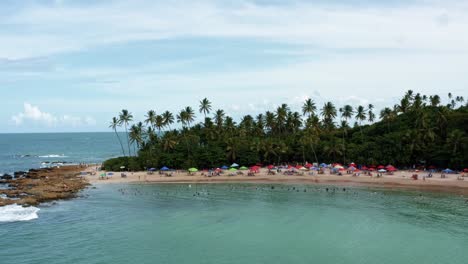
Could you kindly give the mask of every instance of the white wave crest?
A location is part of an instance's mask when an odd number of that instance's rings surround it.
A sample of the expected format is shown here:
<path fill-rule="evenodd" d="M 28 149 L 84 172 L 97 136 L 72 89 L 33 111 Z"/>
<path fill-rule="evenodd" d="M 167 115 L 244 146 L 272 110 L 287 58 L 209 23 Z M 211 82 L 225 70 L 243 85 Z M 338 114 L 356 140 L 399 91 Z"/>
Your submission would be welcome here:
<path fill-rule="evenodd" d="M 19 205 L 15 204 L 11 204 L 13 205 L 9 205 L 2 207 L 0 207 L 0 222 L 6 222 L 27 221 L 39 218 L 38 217 L 37 212 L 41 209 L 34 207 L 23 207 Z"/>
<path fill-rule="evenodd" d="M 37 156 L 40 158 L 65 158 L 68 156 L 66 156 L 62 154 L 63 155 L 53 154 L 49 154 L 51 155 L 47 155 Z"/>

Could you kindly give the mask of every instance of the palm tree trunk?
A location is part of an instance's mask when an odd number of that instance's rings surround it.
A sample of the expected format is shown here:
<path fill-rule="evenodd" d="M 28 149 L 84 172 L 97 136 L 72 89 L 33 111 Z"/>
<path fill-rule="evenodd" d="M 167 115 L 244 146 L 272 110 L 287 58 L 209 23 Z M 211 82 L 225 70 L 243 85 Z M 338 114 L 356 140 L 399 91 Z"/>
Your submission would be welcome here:
<path fill-rule="evenodd" d="M 117 130 L 116 129 L 115 127 L 114 130 L 118 139 L 119 143 L 120 143 L 123 155 L 125 158 L 125 153 L 123 145 L 119 135 L 118 134 Z"/>
<path fill-rule="evenodd" d="M 127 127 L 127 123 L 125 123 L 125 129 L 127 137 L 128 153 L 130 158 L 131 154 L 130 141 L 130 140 Z"/>
<path fill-rule="evenodd" d="M 313 147 L 313 143 L 310 143 L 312 151 L 313 151 L 314 155 L 317 165 L 319 165 L 317 156 L 315 150 L 314 145 Z"/>

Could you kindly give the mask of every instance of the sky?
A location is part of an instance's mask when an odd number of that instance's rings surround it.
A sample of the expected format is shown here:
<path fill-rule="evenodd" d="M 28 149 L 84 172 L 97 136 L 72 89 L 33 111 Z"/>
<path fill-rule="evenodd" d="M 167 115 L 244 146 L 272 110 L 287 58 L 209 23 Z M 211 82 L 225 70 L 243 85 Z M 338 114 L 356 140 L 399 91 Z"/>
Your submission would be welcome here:
<path fill-rule="evenodd" d="M 130 110 L 137 120 L 143 120 L 147 110 L 153 109 L 158 113 L 169 110 L 175 113 L 187 105 L 198 110 L 198 101 L 206 97 L 212 101 L 214 109 L 221 108 L 236 119 L 244 115 L 275 109 L 282 102 L 299 111 L 304 99 L 312 98 L 320 108 L 327 101 L 332 101 L 339 107 L 345 104 L 360 105 L 375 104 L 376 112 L 384 106 L 393 106 L 408 89 L 428 95 L 439 94 L 444 99 L 449 92 L 468 97 L 468 1 L 445 0 L 435 1 L 308 0 L 203 0 L 199 1 L 153 0 L 116 1 L 84 0 L 2 0 L 0 4 L 0 94 L 2 109 L 0 113 L 0 133 L 109 131 L 110 120 L 122 109 Z"/>

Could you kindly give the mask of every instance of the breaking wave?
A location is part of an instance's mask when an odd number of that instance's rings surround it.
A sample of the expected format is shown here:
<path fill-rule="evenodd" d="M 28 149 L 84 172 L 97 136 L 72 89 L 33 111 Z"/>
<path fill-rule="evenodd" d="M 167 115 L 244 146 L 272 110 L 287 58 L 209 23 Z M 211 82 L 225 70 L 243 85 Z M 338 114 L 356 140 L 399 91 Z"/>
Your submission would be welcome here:
<path fill-rule="evenodd" d="M 11 204 L 13 205 L 9 205 L 2 207 L 0 207 L 0 222 L 6 222 L 27 221 L 39 218 L 37 213 L 40 209 L 36 207 L 23 207 L 19 205 L 15 204 Z"/>

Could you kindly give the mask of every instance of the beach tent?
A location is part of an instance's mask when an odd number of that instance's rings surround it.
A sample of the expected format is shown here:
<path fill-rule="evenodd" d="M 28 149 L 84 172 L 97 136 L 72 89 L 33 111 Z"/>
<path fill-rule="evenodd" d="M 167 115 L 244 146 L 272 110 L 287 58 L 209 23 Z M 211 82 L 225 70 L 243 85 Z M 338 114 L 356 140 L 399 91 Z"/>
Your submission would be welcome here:
<path fill-rule="evenodd" d="M 237 171 L 237 169 L 235 168 L 230 168 L 228 171 L 234 172 L 232 171 Z"/>
<path fill-rule="evenodd" d="M 243 166 L 238 169 L 242 170 L 248 170 L 248 168 L 244 166 Z"/>
<path fill-rule="evenodd" d="M 234 163 L 230 166 L 232 167 L 236 168 L 234 167 L 239 167 L 239 164 L 235 163 Z"/>
<path fill-rule="evenodd" d="M 167 167 L 165 166 L 160 169 L 162 171 L 167 171 L 171 170 Z"/>
<path fill-rule="evenodd" d="M 196 168 L 189 168 L 188 171 L 191 172 L 196 172 L 199 170 Z"/>

